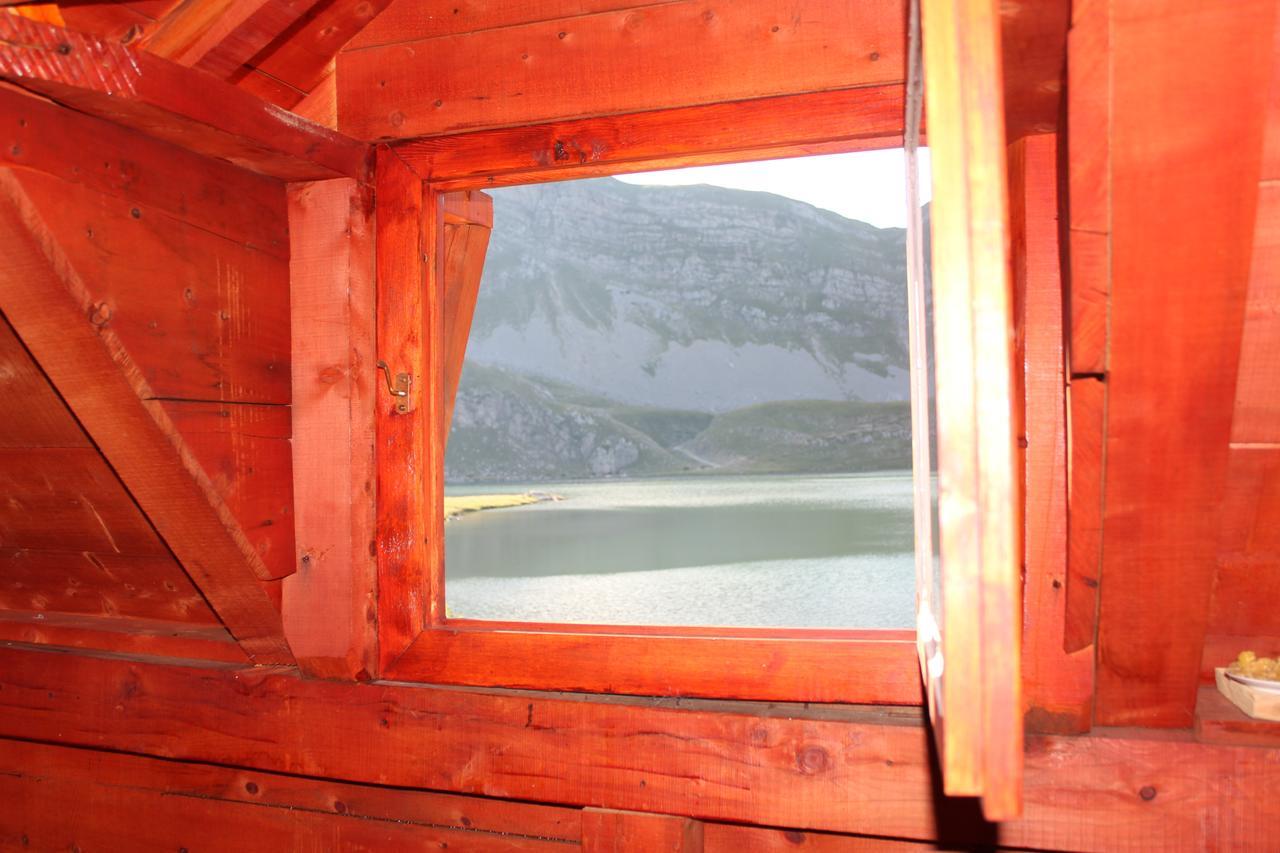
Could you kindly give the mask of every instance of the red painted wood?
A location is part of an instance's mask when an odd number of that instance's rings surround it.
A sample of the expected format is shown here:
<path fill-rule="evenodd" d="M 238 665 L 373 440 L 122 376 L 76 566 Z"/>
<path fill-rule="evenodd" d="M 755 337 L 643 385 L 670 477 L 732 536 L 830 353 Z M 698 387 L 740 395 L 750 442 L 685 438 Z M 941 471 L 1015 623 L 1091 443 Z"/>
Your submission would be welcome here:
<path fill-rule="evenodd" d="M 681 817 L 614 810 L 587 808 L 582 814 L 582 848 L 585 853 L 639 853 L 644 850 L 653 853 L 702 853 L 704 827 L 700 822 Z"/>
<path fill-rule="evenodd" d="M 285 581 L 283 617 L 291 647 L 306 671 L 319 677 L 368 678 L 376 668 L 376 516 L 373 498 L 376 487 L 374 415 L 382 377 L 376 372 L 374 302 L 374 222 L 371 196 L 351 180 L 334 180 L 290 187 L 291 277 L 294 396 L 293 474 L 298 538 L 298 572 Z"/>
<path fill-rule="evenodd" d="M 250 663 L 244 651 L 226 629 L 219 625 L 209 626 L 108 616 L 90 616 L 59 613 L 12 611 L 0 611 L 0 640 L 70 649 L 195 660 L 209 660 L 244 665 Z"/>
<path fill-rule="evenodd" d="M 232 162 L 253 171 L 289 181 L 341 176 L 362 178 L 368 170 L 368 147 L 328 129 L 309 123 L 212 77 L 137 50 L 7 14 L 0 19 L 0 78 L 79 110 L 105 118 L 212 157 Z"/>

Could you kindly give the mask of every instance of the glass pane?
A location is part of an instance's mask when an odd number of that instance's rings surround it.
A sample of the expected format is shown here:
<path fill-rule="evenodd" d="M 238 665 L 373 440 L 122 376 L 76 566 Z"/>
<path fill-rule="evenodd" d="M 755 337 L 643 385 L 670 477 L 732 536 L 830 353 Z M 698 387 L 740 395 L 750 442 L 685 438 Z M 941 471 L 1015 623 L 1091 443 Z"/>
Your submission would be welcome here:
<path fill-rule="evenodd" d="M 916 620 L 905 243 L 904 158 L 900 150 L 493 190 L 494 225 L 447 449 L 446 587 L 449 617 L 515 621 L 804 628 L 914 628 Z"/>

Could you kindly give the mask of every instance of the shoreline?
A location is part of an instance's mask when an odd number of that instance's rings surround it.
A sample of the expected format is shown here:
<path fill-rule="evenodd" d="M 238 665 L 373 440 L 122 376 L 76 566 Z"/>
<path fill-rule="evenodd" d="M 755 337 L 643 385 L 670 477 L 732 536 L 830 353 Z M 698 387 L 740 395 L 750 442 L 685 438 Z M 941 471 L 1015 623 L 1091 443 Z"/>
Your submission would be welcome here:
<path fill-rule="evenodd" d="M 444 511 L 446 523 L 464 515 L 483 511 L 524 506 L 542 502 L 564 500 L 561 496 L 544 492 L 525 492 L 527 493 L 486 494 L 459 496 L 445 496 L 444 501 Z"/>

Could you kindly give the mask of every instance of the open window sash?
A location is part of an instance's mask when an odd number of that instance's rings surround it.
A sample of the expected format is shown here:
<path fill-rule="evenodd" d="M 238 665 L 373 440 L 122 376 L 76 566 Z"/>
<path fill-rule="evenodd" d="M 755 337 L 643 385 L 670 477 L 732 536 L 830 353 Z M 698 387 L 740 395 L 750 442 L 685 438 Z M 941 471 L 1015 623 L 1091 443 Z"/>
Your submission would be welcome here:
<path fill-rule="evenodd" d="M 909 198 L 908 261 L 916 528 L 918 647 L 922 674 L 947 795 L 981 796 L 985 815 L 994 821 L 1015 817 L 1021 812 L 1022 732 L 1020 689 L 1021 607 L 1015 419 L 1016 390 L 998 4 L 957 0 L 912 0 L 906 136 Z M 926 104 L 933 182 L 931 212 L 931 276 L 936 412 L 930 411 L 923 223 L 919 207 L 916 154 L 919 145 L 922 101 Z M 937 424 L 937 521 L 934 525 L 929 430 L 932 414 Z"/>

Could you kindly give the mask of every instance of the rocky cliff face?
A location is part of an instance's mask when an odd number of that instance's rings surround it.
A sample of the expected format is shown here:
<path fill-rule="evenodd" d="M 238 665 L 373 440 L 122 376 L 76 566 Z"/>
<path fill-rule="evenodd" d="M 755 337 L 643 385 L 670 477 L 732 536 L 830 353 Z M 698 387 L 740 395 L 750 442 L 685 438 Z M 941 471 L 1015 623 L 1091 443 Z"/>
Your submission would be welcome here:
<path fill-rule="evenodd" d="M 495 190 L 495 223 L 450 441 L 448 477 L 453 480 L 526 480 L 665 473 L 710 468 L 717 470 L 852 470 L 898 466 L 909 453 L 909 428 L 897 406 L 879 410 L 864 404 L 908 399 L 904 230 L 879 229 L 779 196 L 711 187 L 640 187 L 604 179 Z M 737 411 L 766 404 L 768 427 Z M 778 437 L 777 455 L 747 434 Z M 853 435 L 882 436 L 855 453 Z M 831 410 L 799 402 L 817 400 L 848 405 Z M 785 451 L 796 440 L 813 452 Z"/>

